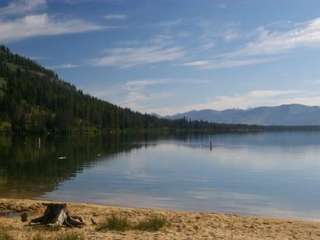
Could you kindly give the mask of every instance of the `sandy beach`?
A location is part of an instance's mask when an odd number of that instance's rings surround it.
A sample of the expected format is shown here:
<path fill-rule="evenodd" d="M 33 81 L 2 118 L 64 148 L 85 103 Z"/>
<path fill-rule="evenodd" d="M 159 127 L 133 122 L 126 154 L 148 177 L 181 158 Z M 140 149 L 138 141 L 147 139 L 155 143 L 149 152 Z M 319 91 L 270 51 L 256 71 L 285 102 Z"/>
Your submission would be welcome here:
<path fill-rule="evenodd" d="M 277 239 L 281 240 L 298 239 L 320 239 L 320 222 L 291 219 L 275 219 L 271 218 L 242 216 L 231 214 L 209 213 L 174 211 L 170 211 L 155 209 L 146 209 L 124 208 L 90 204 L 68 203 L 68 208 L 71 213 L 82 216 L 87 225 L 81 229 L 72 229 L 62 228 L 53 230 L 49 228 L 41 227 L 32 227 L 21 221 L 19 214 L 12 214 L 6 217 L 4 213 L 0 218 L 0 229 L 5 232 L 14 239 L 39 239 L 39 235 L 45 239 L 54 239 L 58 236 L 73 232 L 77 233 L 85 239 L 166 239 L 225 239 L 236 240 L 240 239 L 247 240 Z M 98 224 L 111 214 L 125 216 L 133 223 L 155 215 L 164 217 L 169 224 L 155 232 L 132 230 L 120 232 L 114 231 L 97 231 L 97 226 L 92 223 L 92 219 Z M 45 208 L 42 204 L 47 201 L 41 201 L 17 199 L 0 199 L 0 212 L 18 211 L 17 212 L 29 211 L 29 219 L 39 216 L 44 212 Z"/>

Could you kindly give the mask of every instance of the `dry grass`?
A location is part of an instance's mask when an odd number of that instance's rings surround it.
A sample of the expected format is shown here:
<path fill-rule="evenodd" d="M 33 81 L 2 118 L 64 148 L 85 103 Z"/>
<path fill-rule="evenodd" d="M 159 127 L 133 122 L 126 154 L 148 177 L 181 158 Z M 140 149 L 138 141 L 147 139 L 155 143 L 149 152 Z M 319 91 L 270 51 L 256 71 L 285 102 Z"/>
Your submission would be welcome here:
<path fill-rule="evenodd" d="M 147 231 L 153 232 L 158 231 L 165 226 L 169 224 L 166 218 L 159 216 L 155 215 L 145 219 L 141 221 L 136 224 L 131 223 L 126 216 L 122 216 L 112 215 L 113 216 L 107 218 L 101 223 L 100 223 L 96 229 L 99 231 L 124 231 L 132 230 Z"/>
<path fill-rule="evenodd" d="M 0 240 L 13 240 L 12 236 L 11 238 L 10 236 L 6 231 L 2 230 L 0 230 Z"/>
<path fill-rule="evenodd" d="M 134 228 L 134 229 L 142 231 L 148 231 L 153 232 L 158 231 L 162 228 L 167 225 L 169 225 L 169 223 L 165 217 L 154 215 L 149 218 L 145 219 L 137 224 Z"/>
<path fill-rule="evenodd" d="M 55 240 L 83 240 L 85 239 L 83 235 L 78 233 L 65 233 L 67 234 L 62 234 L 58 236 Z"/>
<path fill-rule="evenodd" d="M 113 215 L 110 217 L 106 218 L 104 222 L 100 223 L 97 228 L 98 231 L 104 231 L 108 230 L 115 231 L 125 231 L 131 229 L 131 225 L 128 220 L 127 217 Z"/>
<path fill-rule="evenodd" d="M 85 239 L 83 235 L 79 233 L 65 233 L 61 234 L 58 234 L 49 238 L 51 240 L 83 240 Z M 31 240 L 48 240 L 48 238 L 43 236 L 43 234 L 38 233 L 38 234 L 32 237 Z"/>

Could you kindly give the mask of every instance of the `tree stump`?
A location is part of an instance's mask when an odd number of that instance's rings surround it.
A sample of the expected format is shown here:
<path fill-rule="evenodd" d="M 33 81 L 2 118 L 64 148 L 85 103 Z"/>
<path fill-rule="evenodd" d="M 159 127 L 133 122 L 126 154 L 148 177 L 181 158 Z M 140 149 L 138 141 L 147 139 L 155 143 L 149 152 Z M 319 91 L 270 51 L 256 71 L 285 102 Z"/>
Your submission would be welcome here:
<path fill-rule="evenodd" d="M 34 224 L 45 225 L 61 227 L 63 226 L 70 227 L 77 227 L 79 228 L 84 226 L 85 224 L 82 218 L 78 216 L 71 216 L 67 208 L 67 204 L 60 204 L 51 203 L 47 204 L 42 204 L 47 207 L 44 213 L 41 217 L 31 220 L 30 224 Z"/>

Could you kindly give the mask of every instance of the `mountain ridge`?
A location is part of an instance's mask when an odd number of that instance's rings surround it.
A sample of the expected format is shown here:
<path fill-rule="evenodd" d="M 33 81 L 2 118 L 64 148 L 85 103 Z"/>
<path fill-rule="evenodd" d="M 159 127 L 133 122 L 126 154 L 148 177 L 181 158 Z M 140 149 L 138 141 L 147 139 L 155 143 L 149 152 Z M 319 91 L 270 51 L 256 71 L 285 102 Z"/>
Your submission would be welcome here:
<path fill-rule="evenodd" d="M 194 110 L 182 113 L 166 116 L 169 119 L 178 119 L 185 118 L 189 120 L 199 120 L 211 122 L 231 124 L 248 124 L 265 125 L 288 126 L 304 126 L 308 125 L 313 126 L 320 126 L 320 106 L 311 106 L 295 103 L 297 104 L 284 104 L 276 106 L 261 106 L 252 108 L 244 109 L 234 109 L 216 110 L 212 109 Z"/>

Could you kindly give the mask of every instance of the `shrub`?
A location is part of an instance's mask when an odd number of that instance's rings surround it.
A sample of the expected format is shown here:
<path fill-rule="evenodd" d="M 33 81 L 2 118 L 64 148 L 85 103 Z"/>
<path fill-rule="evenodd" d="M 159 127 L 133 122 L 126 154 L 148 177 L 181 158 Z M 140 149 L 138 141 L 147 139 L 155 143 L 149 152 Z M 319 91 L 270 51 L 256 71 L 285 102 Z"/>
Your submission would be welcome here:
<path fill-rule="evenodd" d="M 136 230 L 145 231 L 157 231 L 161 229 L 163 227 L 168 224 L 167 219 L 161 216 L 153 216 L 140 222 L 134 227 Z"/>
<path fill-rule="evenodd" d="M 131 226 L 127 218 L 127 217 L 112 215 L 112 216 L 105 219 L 105 221 L 100 224 L 99 225 L 97 228 L 98 231 L 110 230 L 119 231 L 125 231 L 130 229 L 131 227 Z"/>

